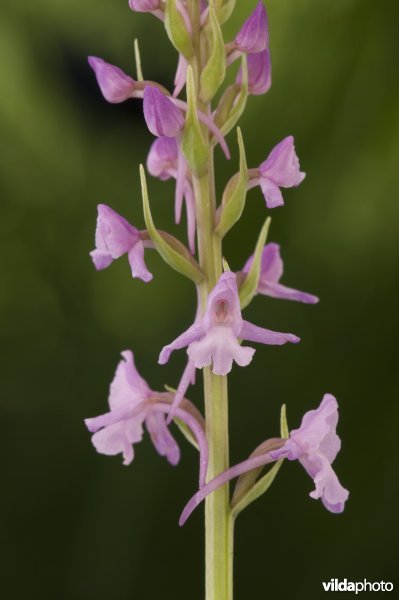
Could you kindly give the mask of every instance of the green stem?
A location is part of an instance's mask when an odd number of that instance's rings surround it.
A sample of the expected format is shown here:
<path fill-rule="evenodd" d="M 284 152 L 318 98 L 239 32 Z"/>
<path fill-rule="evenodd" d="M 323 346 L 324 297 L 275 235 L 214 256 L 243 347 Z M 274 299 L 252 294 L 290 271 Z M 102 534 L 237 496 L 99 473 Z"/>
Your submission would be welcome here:
<path fill-rule="evenodd" d="M 205 518 L 206 600 L 232 600 L 233 590 L 232 562 L 233 550 L 233 526 L 230 507 L 228 484 L 213 493 L 205 501 Z M 205 174 L 199 178 L 193 178 L 197 212 L 198 242 L 200 263 L 207 280 L 199 287 L 202 312 L 205 308 L 208 296 L 222 273 L 222 251 L 220 238 L 214 234 L 215 210 L 215 191 L 213 167 L 213 153 L 210 147 L 210 160 Z M 209 458 L 208 481 L 229 467 L 228 416 L 228 401 L 227 376 L 215 376 L 209 367 L 204 369 L 204 382 L 206 433 L 209 446 Z"/>

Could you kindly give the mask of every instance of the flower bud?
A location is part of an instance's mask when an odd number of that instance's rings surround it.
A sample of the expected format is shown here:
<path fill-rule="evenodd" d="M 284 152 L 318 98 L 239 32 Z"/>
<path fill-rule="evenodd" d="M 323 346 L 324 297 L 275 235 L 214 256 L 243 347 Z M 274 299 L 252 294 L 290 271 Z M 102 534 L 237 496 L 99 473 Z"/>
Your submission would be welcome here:
<path fill-rule="evenodd" d="M 160 137 L 153 142 L 147 160 L 147 168 L 149 173 L 154 177 L 156 177 L 164 181 L 176 175 L 177 171 L 178 155 L 178 146 L 176 141 L 174 138 Z"/>
<path fill-rule="evenodd" d="M 92 56 L 88 56 L 88 62 L 95 74 L 98 84 L 105 99 L 111 103 L 120 103 L 132 97 L 133 93 L 135 89 L 136 83 L 131 77 L 127 75 L 119 68 L 106 62 L 100 58 Z"/>
<path fill-rule="evenodd" d="M 248 90 L 251 95 L 261 95 L 267 92 L 271 86 L 271 69 L 270 52 L 268 48 L 259 53 L 249 54 L 247 58 L 248 70 Z M 242 70 L 240 69 L 237 76 L 236 82 L 241 84 L 242 78 Z"/>
<path fill-rule="evenodd" d="M 156 10 L 160 9 L 160 0 L 129 0 L 129 6 L 133 11 L 138 12 L 152 12 Z"/>
<path fill-rule="evenodd" d="M 165 13 L 165 28 L 170 40 L 179 53 L 181 53 L 186 59 L 190 59 L 193 54 L 193 49 L 191 37 L 189 17 L 184 5 L 182 3 L 178 4 L 177 0 L 166 0 Z"/>
<path fill-rule="evenodd" d="M 223 82 L 226 74 L 226 57 L 223 36 L 215 11 L 213 3 L 210 1 L 209 10 L 209 23 L 210 21 L 209 34 L 207 31 L 208 43 L 211 50 L 209 58 L 201 74 L 200 81 L 200 98 L 205 103 L 210 102 Z"/>
<path fill-rule="evenodd" d="M 144 104 L 143 102 L 144 115 L 147 125 L 152 134 L 158 137 L 166 136 L 167 137 L 175 137 L 179 131 L 184 127 L 184 119 L 179 109 L 174 105 L 172 101 L 163 94 L 159 89 L 154 86 L 147 86 L 144 91 Z"/>
<path fill-rule="evenodd" d="M 265 49 L 268 45 L 269 38 L 268 33 L 268 23 L 266 10 L 261 0 L 254 11 L 245 22 L 235 39 L 235 46 L 239 51 L 247 53 L 258 53 Z"/>

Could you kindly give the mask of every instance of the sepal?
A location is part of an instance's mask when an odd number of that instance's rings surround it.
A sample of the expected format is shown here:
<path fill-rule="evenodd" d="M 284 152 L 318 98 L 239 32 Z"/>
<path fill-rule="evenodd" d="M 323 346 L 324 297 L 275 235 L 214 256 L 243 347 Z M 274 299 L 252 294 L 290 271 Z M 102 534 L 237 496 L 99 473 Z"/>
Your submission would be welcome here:
<path fill-rule="evenodd" d="M 148 234 L 158 252 L 167 264 L 177 271 L 197 284 L 203 280 L 204 276 L 200 267 L 189 251 L 184 245 L 171 235 L 165 232 L 158 231 L 155 226 L 152 217 L 149 202 L 147 186 L 144 168 L 140 164 L 140 174 L 144 216 Z"/>
<path fill-rule="evenodd" d="M 194 173 L 200 176 L 204 171 L 208 158 L 208 148 L 203 135 L 197 112 L 197 107 L 195 86 L 192 68 L 189 66 L 187 72 L 187 79 L 186 83 L 187 95 L 187 110 L 185 123 L 182 138 L 182 150 L 186 159 Z"/>
<path fill-rule="evenodd" d="M 258 480 L 257 479 L 263 468 L 254 469 L 240 476 L 237 482 L 234 492 L 232 500 L 231 508 L 233 519 L 237 517 L 239 513 L 255 500 L 265 493 L 269 488 L 273 482 L 281 466 L 284 459 L 280 459 L 265 475 Z M 281 438 L 286 439 L 289 437 L 288 427 L 286 417 L 286 407 L 284 403 L 281 408 L 280 417 L 280 432 Z M 261 449 L 265 451 L 267 442 L 250 456 L 255 456 L 259 454 Z"/>
<path fill-rule="evenodd" d="M 178 8 L 176 0 L 166 0 L 165 11 L 165 28 L 170 40 L 174 46 L 186 59 L 190 59 L 194 52 L 190 32 L 188 31 L 186 23 L 181 13 Z"/>
<path fill-rule="evenodd" d="M 258 238 L 253 257 L 253 261 L 249 270 L 245 277 L 239 286 L 239 293 L 241 309 L 243 309 L 248 306 L 256 294 L 261 273 L 261 262 L 263 250 L 267 237 L 271 221 L 271 217 L 268 217 L 265 222 Z"/>
<path fill-rule="evenodd" d="M 242 55 L 241 60 L 241 83 L 237 83 L 233 84 L 226 89 L 219 103 L 215 116 L 215 123 L 224 135 L 227 135 L 237 123 L 245 109 L 248 97 L 248 68 L 246 55 Z"/>
<path fill-rule="evenodd" d="M 210 0 L 209 7 L 210 44 L 211 50 L 209 58 L 201 74 L 200 81 L 200 98 L 202 102 L 209 103 L 216 93 L 223 82 L 226 74 L 226 56 L 222 31 L 215 12 L 214 2 Z M 205 29 L 205 35 L 208 33 Z"/>
<path fill-rule="evenodd" d="M 215 231 L 220 237 L 224 236 L 240 218 L 244 208 L 248 183 L 248 172 L 244 144 L 240 128 L 237 128 L 237 132 L 240 160 L 240 165 L 239 172 L 231 178 L 226 187 L 223 195 L 219 218 Z"/>

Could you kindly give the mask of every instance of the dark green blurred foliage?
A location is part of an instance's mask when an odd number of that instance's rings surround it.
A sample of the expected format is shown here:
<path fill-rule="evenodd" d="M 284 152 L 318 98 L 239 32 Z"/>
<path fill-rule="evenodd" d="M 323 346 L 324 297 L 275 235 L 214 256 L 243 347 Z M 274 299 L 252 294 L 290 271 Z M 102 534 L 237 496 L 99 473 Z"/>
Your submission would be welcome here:
<path fill-rule="evenodd" d="M 196 487 L 196 455 L 185 443 L 181 465 L 175 470 L 157 456 L 148 439 L 137 447 L 135 462 L 127 469 L 119 459 L 96 455 L 81 419 L 105 412 L 108 386 L 122 349 L 133 348 L 139 368 L 154 389 L 176 384 L 185 360 L 182 352 L 165 367 L 156 365 L 159 349 L 190 323 L 193 315 L 193 287 L 152 255 L 148 262 L 156 277 L 148 286 L 131 278 L 124 258 L 96 274 L 87 255 L 93 246 L 97 202 L 108 203 L 138 226 L 143 226 L 137 163 L 145 161 L 151 139 L 143 122 L 140 101 L 112 107 L 102 99 L 85 58 L 91 53 L 133 71 L 133 38 L 140 39 L 145 76 L 171 86 L 176 58 L 157 20 L 131 13 L 123 0 L 38 0 L 33 3 L 2 0 L 0 27 L 1 94 L 1 265 L 2 405 L 1 581 L 2 597 L 12 600 L 129 600 L 134 598 L 203 599 L 203 511 L 198 510 L 182 531 L 177 524 L 179 512 Z M 269 493 L 239 518 L 236 539 L 236 598 L 322 598 L 321 580 L 337 578 L 395 581 L 397 558 L 397 441 L 398 237 L 399 47 L 397 29 L 399 13 L 397 0 L 272 0 L 268 1 L 274 86 L 266 97 L 251 98 L 242 125 L 249 166 L 257 166 L 281 138 L 293 133 L 303 169 L 309 175 L 300 188 L 285 191 L 286 208 L 274 211 L 270 238 L 282 244 L 286 284 L 318 294 L 322 300 L 316 308 L 258 297 L 245 314 L 261 326 L 298 333 L 303 340 L 299 347 L 259 348 L 249 368 L 234 368 L 231 378 L 231 460 L 240 461 L 262 440 L 277 433 L 279 408 L 286 401 L 290 426 L 297 427 L 303 413 L 317 405 L 325 391 L 333 392 L 340 402 L 342 451 L 335 464 L 341 481 L 352 492 L 343 516 L 332 515 L 307 496 L 313 484 L 297 464 L 286 464 Z M 259 190 L 250 193 L 243 219 L 226 237 L 225 254 L 232 268 L 238 269 L 252 250 L 266 210 Z M 148 180 L 156 224 L 186 236 L 172 225 L 173 185 Z M 227 39 L 232 37 L 256 1 L 240 2 L 225 30 Z M 237 163 L 227 164 L 217 150 L 219 193 Z M 190 394 L 200 404 L 200 387 Z"/>

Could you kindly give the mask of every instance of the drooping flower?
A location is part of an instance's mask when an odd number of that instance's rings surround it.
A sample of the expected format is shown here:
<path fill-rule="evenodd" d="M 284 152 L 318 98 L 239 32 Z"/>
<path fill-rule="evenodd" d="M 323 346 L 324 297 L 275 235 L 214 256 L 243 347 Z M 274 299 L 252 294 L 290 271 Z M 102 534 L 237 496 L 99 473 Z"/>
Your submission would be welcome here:
<path fill-rule="evenodd" d="M 250 458 L 237 464 L 220 474 L 210 481 L 193 496 L 186 505 L 179 520 L 179 524 L 183 525 L 193 511 L 207 496 L 233 479 L 280 459 L 298 460 L 315 482 L 316 489 L 310 493 L 311 497 L 316 499 L 321 498 L 324 505 L 330 512 L 337 513 L 342 512 L 349 493 L 340 483 L 331 466 L 340 448 L 340 440 L 336 433 L 336 428 L 338 420 L 338 406 L 335 397 L 326 393 L 319 407 L 305 414 L 299 429 L 291 431 L 288 440 L 272 439 L 260 445 Z M 264 453 L 258 453 L 264 447 Z"/>
<path fill-rule="evenodd" d="M 87 419 L 85 423 L 90 431 L 95 432 L 92 438 L 92 443 L 98 452 L 107 455 L 123 454 L 123 464 L 127 465 L 131 463 L 134 457 L 133 445 L 141 441 L 143 436 L 143 424 L 146 420 L 146 411 L 144 410 L 133 417 L 129 416 L 115 422 L 115 415 L 121 416 L 117 413 L 127 407 L 134 408 L 150 400 L 152 392 L 147 383 L 140 375 L 135 366 L 133 353 L 125 350 L 122 354 L 123 359 L 119 364 L 110 387 L 109 402 L 110 412 L 94 419 Z M 179 449 L 166 427 L 164 418 L 160 420 L 150 417 L 150 428 L 154 437 L 158 442 L 155 446 L 159 453 L 166 456 L 171 464 L 175 464 L 179 461 L 180 453 Z"/>
<path fill-rule="evenodd" d="M 106 268 L 116 259 L 127 253 L 133 277 L 137 277 L 145 282 L 149 282 L 153 277 L 146 267 L 144 260 L 144 245 L 139 231 L 127 221 L 107 205 L 101 204 L 98 207 L 98 213 L 95 239 L 96 249 L 89 253 L 97 270 L 101 270 Z"/>
<path fill-rule="evenodd" d="M 273 459 L 287 458 L 289 460 L 298 460 L 313 479 L 316 487 L 309 495 L 315 499 L 321 499 L 325 507 L 334 514 L 342 512 L 349 493 L 340 483 L 331 466 L 341 446 L 340 438 L 336 435 L 336 428 L 338 420 L 338 405 L 335 397 L 326 393 L 319 407 L 305 414 L 299 429 L 291 431 L 289 438 L 283 447 L 270 453 Z"/>
<path fill-rule="evenodd" d="M 161 137 L 154 141 L 150 149 L 147 160 L 147 166 L 149 173 L 153 176 L 165 181 L 171 178 L 176 179 L 175 210 L 175 222 L 179 223 L 181 218 L 182 202 L 184 197 L 186 203 L 187 217 L 187 226 L 190 251 L 195 252 L 196 219 L 194 194 L 191 182 L 187 176 L 187 168 L 185 158 L 180 150 L 175 138 Z"/>
<path fill-rule="evenodd" d="M 259 53 L 249 54 L 247 58 L 248 70 L 248 90 L 251 95 L 261 95 L 266 93 L 269 91 L 272 82 L 271 77 L 271 65 L 270 52 L 269 48 L 267 48 Z M 240 84 L 242 83 L 242 68 L 238 72 L 236 81 Z"/>
<path fill-rule="evenodd" d="M 306 174 L 300 171 L 299 160 L 296 154 L 294 144 L 294 137 L 288 136 L 278 144 L 273 149 L 266 160 L 260 165 L 256 177 L 249 181 L 249 188 L 260 185 L 268 208 L 273 208 L 283 205 L 284 202 L 280 188 L 285 188 L 296 187 L 302 182 Z"/>
<path fill-rule="evenodd" d="M 283 273 L 283 262 L 280 255 L 280 246 L 275 243 L 268 243 L 263 249 L 261 261 L 261 270 L 257 293 L 275 298 L 292 300 L 309 304 L 314 304 L 319 302 L 319 298 L 311 294 L 287 287 L 279 283 L 281 277 Z M 253 261 L 253 255 L 247 261 L 243 269 L 243 273 L 248 273 Z"/>
<path fill-rule="evenodd" d="M 234 42 L 235 48 L 241 52 L 246 53 L 258 53 L 266 49 L 269 43 L 268 26 L 268 22 L 266 10 L 262 0 L 260 0 L 257 6 L 253 12 L 245 22 L 239 32 L 236 36 Z"/>
<path fill-rule="evenodd" d="M 144 100 L 143 107 L 145 120 L 149 129 L 153 135 L 160 137 L 164 136 L 169 137 L 175 137 L 182 129 L 184 125 L 184 118 L 181 112 L 170 99 L 161 92 L 157 87 L 148 85 L 144 91 Z"/>
<path fill-rule="evenodd" d="M 213 373 L 217 375 L 226 375 L 231 369 L 234 360 L 239 366 L 247 366 L 251 361 L 255 350 L 250 347 L 244 347 L 239 344 L 238 339 L 273 345 L 281 345 L 288 342 L 295 343 L 300 341 L 298 337 L 292 334 L 274 332 L 254 325 L 242 319 L 235 274 L 227 271 L 221 277 L 208 298 L 207 307 L 204 315 L 200 318 L 173 342 L 162 349 L 159 359 L 159 364 L 165 364 L 173 351 L 188 346 L 187 352 L 190 362 L 198 369 L 212 365 Z"/>
<path fill-rule="evenodd" d="M 108 63 L 102 59 L 94 56 L 88 56 L 88 62 L 95 74 L 97 82 L 104 97 L 109 103 L 121 103 L 128 99 L 133 97 L 137 85 L 136 81 L 126 74 L 118 67 Z"/>
<path fill-rule="evenodd" d="M 110 411 L 104 415 L 84 420 L 88 430 L 93 433 L 92 442 L 98 452 L 107 455 L 123 454 L 123 465 L 129 465 L 134 457 L 134 445 L 142 440 L 144 424 L 157 451 L 161 456 L 165 456 L 170 464 L 175 465 L 179 462 L 180 456 L 179 447 L 170 432 L 166 422 L 166 417 L 170 411 L 171 398 L 169 393 L 158 393 L 151 390 L 147 383 L 140 375 L 135 366 L 133 353 L 129 351 L 124 351 L 110 387 L 109 402 Z M 203 428 L 202 418 L 192 404 L 185 400 L 187 409 L 178 409 L 175 414 L 189 428 L 196 439 L 200 450 L 200 487 L 204 486 L 208 460 L 208 450 Z"/>

